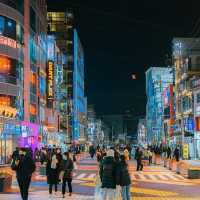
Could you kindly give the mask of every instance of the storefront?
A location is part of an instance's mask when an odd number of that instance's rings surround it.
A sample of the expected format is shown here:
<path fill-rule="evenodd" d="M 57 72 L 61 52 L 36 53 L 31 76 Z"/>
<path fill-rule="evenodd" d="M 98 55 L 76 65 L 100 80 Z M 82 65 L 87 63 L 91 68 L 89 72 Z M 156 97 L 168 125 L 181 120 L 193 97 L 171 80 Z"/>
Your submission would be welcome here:
<path fill-rule="evenodd" d="M 9 120 L 5 118 L 1 117 L 0 120 L 0 164 L 5 164 L 9 161 L 13 151 L 14 151 L 17 145 L 17 139 L 20 135 L 20 125 L 14 120 Z"/>
<path fill-rule="evenodd" d="M 196 159 L 200 159 L 200 79 L 194 79 L 193 81 L 192 79 L 192 84 L 191 84 L 192 86 L 194 98 L 194 122 L 195 124 L 194 137 L 195 153 L 195 157 Z"/>
<path fill-rule="evenodd" d="M 22 123 L 21 121 L 21 125 L 20 129 L 21 127 L 20 133 L 21 131 L 20 137 L 18 139 L 18 146 L 21 147 L 32 148 L 32 150 L 34 150 L 38 147 L 39 143 L 39 125 L 32 123 L 23 121 Z"/>

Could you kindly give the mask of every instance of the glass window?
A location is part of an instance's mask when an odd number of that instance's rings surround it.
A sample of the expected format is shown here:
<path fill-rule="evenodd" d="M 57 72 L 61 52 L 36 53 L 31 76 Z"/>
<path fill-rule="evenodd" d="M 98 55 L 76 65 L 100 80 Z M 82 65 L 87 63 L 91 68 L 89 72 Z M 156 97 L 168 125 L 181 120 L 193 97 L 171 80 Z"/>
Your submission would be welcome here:
<path fill-rule="evenodd" d="M 30 25 L 33 31 L 36 32 L 36 15 L 34 10 L 31 6 L 30 9 Z"/>
<path fill-rule="evenodd" d="M 199 93 L 196 95 L 197 99 L 197 103 L 200 103 L 200 93 Z"/>
<path fill-rule="evenodd" d="M 16 40 L 16 22 L 14 20 L 7 18 L 5 18 L 5 23 L 4 36 L 6 36 L 15 40 Z"/>
<path fill-rule="evenodd" d="M 0 16 L 0 34 L 1 36 L 4 32 L 5 22 L 5 18 L 2 16 Z"/>

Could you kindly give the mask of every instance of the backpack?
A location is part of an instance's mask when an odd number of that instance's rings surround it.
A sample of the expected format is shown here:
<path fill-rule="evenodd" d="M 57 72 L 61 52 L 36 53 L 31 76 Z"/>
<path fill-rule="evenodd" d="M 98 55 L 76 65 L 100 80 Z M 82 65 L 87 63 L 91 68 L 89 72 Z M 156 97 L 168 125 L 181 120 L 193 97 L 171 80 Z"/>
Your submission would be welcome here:
<path fill-rule="evenodd" d="M 15 171 L 17 170 L 18 166 L 18 164 L 16 164 L 16 160 L 17 162 L 18 160 L 19 159 L 13 158 L 11 162 L 11 169 Z"/>

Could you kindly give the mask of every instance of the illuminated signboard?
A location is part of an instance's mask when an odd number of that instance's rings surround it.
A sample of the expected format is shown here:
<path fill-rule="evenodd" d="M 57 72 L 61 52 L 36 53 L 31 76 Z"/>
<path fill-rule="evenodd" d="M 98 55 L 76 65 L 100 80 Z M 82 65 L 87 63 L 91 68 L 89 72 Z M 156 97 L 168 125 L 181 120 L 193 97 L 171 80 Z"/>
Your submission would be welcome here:
<path fill-rule="evenodd" d="M 53 86 L 54 74 L 54 65 L 53 61 L 48 61 L 47 70 L 47 98 L 48 100 L 52 100 L 54 96 Z"/>
<path fill-rule="evenodd" d="M 0 38 L 0 44 L 3 45 L 8 46 L 12 48 L 18 48 L 19 47 L 16 41 L 10 38 L 5 37 L 1 35 Z"/>

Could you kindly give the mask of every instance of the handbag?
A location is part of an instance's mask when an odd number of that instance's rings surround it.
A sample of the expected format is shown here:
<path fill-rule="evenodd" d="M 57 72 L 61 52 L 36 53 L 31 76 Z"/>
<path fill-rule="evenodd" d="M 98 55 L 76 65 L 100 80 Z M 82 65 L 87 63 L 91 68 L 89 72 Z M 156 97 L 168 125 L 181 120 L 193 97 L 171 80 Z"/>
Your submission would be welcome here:
<path fill-rule="evenodd" d="M 61 171 L 59 175 L 59 180 L 62 182 L 64 175 L 64 171 Z"/>
<path fill-rule="evenodd" d="M 19 160 L 15 159 L 12 159 L 11 164 L 11 169 L 13 170 L 17 170 L 19 164 Z"/>

